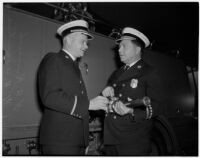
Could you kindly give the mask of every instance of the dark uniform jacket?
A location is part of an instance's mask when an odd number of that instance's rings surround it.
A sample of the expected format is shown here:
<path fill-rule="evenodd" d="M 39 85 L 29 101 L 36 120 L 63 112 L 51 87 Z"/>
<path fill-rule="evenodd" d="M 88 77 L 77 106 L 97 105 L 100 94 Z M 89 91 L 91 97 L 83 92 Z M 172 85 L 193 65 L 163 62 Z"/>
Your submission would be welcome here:
<path fill-rule="evenodd" d="M 39 92 L 40 97 L 45 108 L 40 128 L 40 144 L 57 145 L 69 145 L 88 146 L 88 133 L 89 125 L 88 121 L 89 117 L 88 112 L 89 102 L 85 86 L 77 63 L 71 59 L 69 55 L 63 51 L 58 52 L 60 53 L 49 53 L 46 55 L 41 63 L 38 74 Z"/>
<path fill-rule="evenodd" d="M 114 72 L 109 81 L 108 86 L 112 86 L 114 89 L 115 97 L 118 97 L 121 101 L 126 102 L 131 99 L 133 100 L 142 98 L 146 96 L 150 97 L 151 101 L 151 106 L 153 110 L 153 117 L 157 116 L 161 111 L 160 106 L 161 108 L 159 95 L 160 91 L 159 87 L 160 81 L 158 77 L 153 68 L 148 65 L 141 59 L 134 65 L 124 72 L 124 67 Z M 150 137 L 150 132 L 152 125 L 152 121 L 146 119 L 147 112 L 145 107 L 141 108 L 134 108 L 134 118 L 129 114 L 122 116 L 118 115 L 114 113 L 110 113 L 106 114 L 105 118 L 104 127 L 104 145 L 129 144 L 135 146 L 135 148 L 139 148 L 143 146 L 147 145 Z"/>

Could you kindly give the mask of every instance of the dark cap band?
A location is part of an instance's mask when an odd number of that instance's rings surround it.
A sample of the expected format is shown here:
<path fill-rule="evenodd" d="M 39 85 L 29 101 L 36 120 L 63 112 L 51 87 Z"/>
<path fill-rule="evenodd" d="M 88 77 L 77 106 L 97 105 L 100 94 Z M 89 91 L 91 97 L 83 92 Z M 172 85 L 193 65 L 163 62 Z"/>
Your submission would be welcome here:
<path fill-rule="evenodd" d="M 88 33 L 88 29 L 85 27 L 79 26 L 75 26 L 70 28 L 69 28 L 63 31 L 61 35 L 63 37 L 69 34 L 70 33 L 72 33 L 72 31 L 80 30 L 87 31 Z"/>
<path fill-rule="evenodd" d="M 142 40 L 137 36 L 134 35 L 130 33 L 125 33 L 121 36 L 128 36 L 133 37 L 137 40 L 133 40 L 133 41 L 137 41 L 138 43 L 141 47 L 145 47 L 145 43 L 142 41 L 144 40 Z"/>

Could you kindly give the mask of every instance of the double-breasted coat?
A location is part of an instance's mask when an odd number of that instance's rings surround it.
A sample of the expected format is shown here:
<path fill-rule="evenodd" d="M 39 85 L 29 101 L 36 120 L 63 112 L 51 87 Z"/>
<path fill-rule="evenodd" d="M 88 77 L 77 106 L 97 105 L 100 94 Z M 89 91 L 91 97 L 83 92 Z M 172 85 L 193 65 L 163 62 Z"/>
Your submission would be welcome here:
<path fill-rule="evenodd" d="M 147 95 L 151 100 L 151 105 L 153 113 L 152 118 L 158 115 L 162 112 L 161 103 L 162 101 L 160 97 L 160 86 L 161 82 L 155 70 L 151 66 L 146 64 L 141 58 L 137 63 L 125 71 L 124 67 L 114 72 L 109 81 L 107 86 L 112 86 L 114 89 L 115 97 L 118 97 L 120 101 L 126 102 L 131 99 L 133 100 L 142 98 Z M 152 119 L 146 119 L 147 113 L 146 108 L 140 108 L 134 108 L 134 117 L 130 114 L 128 114 L 121 116 L 115 113 L 110 113 L 106 114 L 104 122 L 104 145 L 128 145 L 132 146 L 133 152 L 139 153 L 143 151 L 143 147 L 147 149 L 150 142 L 150 133 L 152 126 Z"/>
<path fill-rule="evenodd" d="M 77 62 L 72 60 L 68 54 L 61 50 L 60 52 L 56 53 L 48 53 L 41 62 L 40 67 L 38 73 L 38 77 L 39 95 L 44 106 L 44 112 L 43 117 L 41 121 L 40 132 L 40 144 L 57 145 L 69 145 L 82 146 L 84 147 L 88 145 L 88 141 L 89 117 L 88 112 L 89 102 L 86 90 Z"/>

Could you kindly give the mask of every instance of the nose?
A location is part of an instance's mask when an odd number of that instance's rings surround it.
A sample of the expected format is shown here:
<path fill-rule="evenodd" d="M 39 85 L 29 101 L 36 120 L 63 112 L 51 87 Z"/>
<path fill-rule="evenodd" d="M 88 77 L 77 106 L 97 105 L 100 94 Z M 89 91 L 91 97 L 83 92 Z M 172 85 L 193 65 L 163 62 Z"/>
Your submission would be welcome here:
<path fill-rule="evenodd" d="M 120 47 L 119 46 L 118 52 L 121 53 L 122 52 L 122 48 Z"/>
<path fill-rule="evenodd" d="M 86 44 L 85 43 L 84 49 L 87 50 L 88 49 L 88 45 Z"/>
<path fill-rule="evenodd" d="M 118 51 L 120 55 L 123 54 L 121 47 L 120 49 L 119 47 Z"/>

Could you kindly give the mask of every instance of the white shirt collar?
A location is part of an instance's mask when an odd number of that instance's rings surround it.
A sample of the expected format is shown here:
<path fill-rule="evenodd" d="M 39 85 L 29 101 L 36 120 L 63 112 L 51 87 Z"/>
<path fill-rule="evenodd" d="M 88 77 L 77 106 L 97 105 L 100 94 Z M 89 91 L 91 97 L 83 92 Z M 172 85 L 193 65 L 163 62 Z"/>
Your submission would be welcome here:
<path fill-rule="evenodd" d="M 66 50 L 62 49 L 63 51 L 69 55 L 72 59 L 74 62 L 76 60 L 75 57 Z"/>
<path fill-rule="evenodd" d="M 135 61 L 128 65 L 129 66 L 131 67 L 137 63 L 141 58 L 139 58 L 139 59 Z"/>

